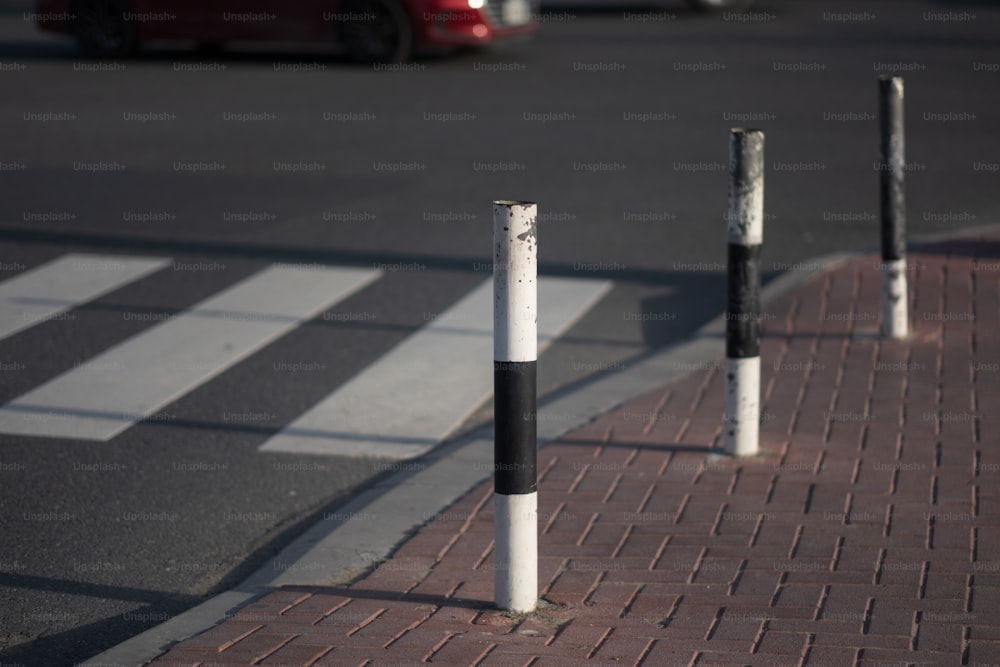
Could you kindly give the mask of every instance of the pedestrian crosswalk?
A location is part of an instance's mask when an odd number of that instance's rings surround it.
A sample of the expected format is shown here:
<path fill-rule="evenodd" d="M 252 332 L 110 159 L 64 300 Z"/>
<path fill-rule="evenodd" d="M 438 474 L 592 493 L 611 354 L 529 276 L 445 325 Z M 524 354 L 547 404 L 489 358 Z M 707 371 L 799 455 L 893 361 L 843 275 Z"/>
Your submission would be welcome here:
<path fill-rule="evenodd" d="M 0 341 L 34 325 L 56 317 L 69 310 L 158 270 L 169 264 L 167 259 L 132 257 L 105 257 L 82 254 L 69 254 L 42 266 L 0 283 Z"/>
<path fill-rule="evenodd" d="M 326 269 L 322 270 L 270 267 L 136 336 L 129 339 L 0 408 L 0 433 L 106 441 L 229 367 L 272 340 L 376 279 L 378 272 L 352 269 Z"/>
<path fill-rule="evenodd" d="M 318 454 L 362 455 L 373 450 L 392 458 L 409 458 L 421 454 L 441 441 L 491 394 L 493 379 L 492 362 L 492 280 L 487 280 L 449 309 L 333 393 L 263 445 L 262 450 Z M 540 309 L 538 327 L 539 349 L 543 349 L 597 300 L 609 286 L 606 281 L 542 278 L 538 282 Z"/>
<path fill-rule="evenodd" d="M 0 434 L 106 442 L 298 327 L 383 277 L 380 271 L 362 268 L 271 265 L 202 301 L 121 342 L 0 406 Z M 307 454 L 404 459 L 420 455 L 441 442 L 492 394 L 492 281 L 489 277 L 448 308 L 300 415 L 259 447 L 262 451 Z M 76 254 L 62 257 L 0 283 L 0 340 L 169 266 L 171 258 L 86 255 Z M 542 350 L 599 301 L 612 286 L 608 280 L 539 278 L 539 346 Z"/>

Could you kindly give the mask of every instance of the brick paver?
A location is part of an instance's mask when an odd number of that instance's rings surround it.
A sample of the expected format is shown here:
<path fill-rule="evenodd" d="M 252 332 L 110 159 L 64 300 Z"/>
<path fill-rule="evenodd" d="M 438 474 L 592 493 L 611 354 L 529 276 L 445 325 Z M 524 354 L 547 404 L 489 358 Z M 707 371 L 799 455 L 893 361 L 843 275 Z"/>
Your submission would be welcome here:
<path fill-rule="evenodd" d="M 702 665 L 968 665 L 1000 663 L 1000 440 L 996 431 L 1000 378 L 1000 235 L 924 246 L 909 253 L 912 337 L 903 343 L 878 339 L 881 276 L 876 256 L 857 258 L 817 277 L 767 308 L 763 323 L 761 455 L 739 461 L 720 455 L 724 377 L 720 363 L 709 366 L 596 419 L 539 451 L 540 589 L 547 604 L 528 618 L 492 609 L 492 485 L 481 484 L 403 543 L 392 558 L 352 585 L 278 590 L 204 634 L 176 645 L 152 664 L 377 665 Z"/>

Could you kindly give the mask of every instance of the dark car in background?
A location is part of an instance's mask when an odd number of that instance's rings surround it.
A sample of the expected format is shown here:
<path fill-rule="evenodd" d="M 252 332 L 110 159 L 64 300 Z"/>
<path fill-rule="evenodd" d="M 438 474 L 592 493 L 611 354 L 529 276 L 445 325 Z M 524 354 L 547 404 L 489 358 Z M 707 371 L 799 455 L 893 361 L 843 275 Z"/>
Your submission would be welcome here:
<path fill-rule="evenodd" d="M 228 42 L 245 41 L 314 42 L 340 45 L 355 60 L 369 62 L 400 62 L 410 58 L 416 48 L 443 46 L 476 46 L 536 31 L 537 0 L 300 0 L 289 2 L 274 0 L 37 0 L 36 23 L 41 29 L 74 36 L 84 57 L 115 58 L 131 55 L 141 43 L 153 40 L 193 40 L 204 47 L 217 48 Z"/>

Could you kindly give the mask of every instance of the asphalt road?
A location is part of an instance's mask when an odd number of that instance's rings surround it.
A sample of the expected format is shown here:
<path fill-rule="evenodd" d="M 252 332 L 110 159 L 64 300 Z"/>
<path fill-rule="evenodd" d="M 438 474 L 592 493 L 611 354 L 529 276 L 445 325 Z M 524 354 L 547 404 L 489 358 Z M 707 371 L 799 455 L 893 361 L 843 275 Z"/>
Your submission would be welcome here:
<path fill-rule="evenodd" d="M 351 66 L 318 50 L 235 47 L 222 56 L 201 56 L 173 44 L 107 70 L 77 60 L 69 43 L 37 33 L 16 2 L 0 13 L 0 281 L 71 252 L 171 257 L 178 264 L 75 309 L 73 321 L 47 321 L 0 342 L 0 402 L 6 402 L 157 323 L 124 316 L 131 313 L 173 314 L 278 261 L 361 267 L 419 265 L 422 270 L 394 270 L 328 312 L 371 314 L 366 323 L 318 317 L 168 405 L 169 420 L 143 422 L 104 443 L 0 435 L 0 658 L 4 664 L 66 664 L 89 657 L 236 583 L 315 519 L 382 470 L 370 459 L 263 454 L 256 448 L 271 435 L 489 277 L 491 200 L 510 197 L 538 201 L 540 269 L 544 275 L 609 279 L 615 286 L 541 358 L 540 390 L 545 394 L 684 337 L 724 308 L 725 222 L 729 127 L 754 125 L 767 131 L 764 268 L 771 274 L 824 253 L 872 247 L 878 243 L 876 79 L 897 72 L 906 79 L 908 223 L 912 234 L 947 232 L 999 219 L 1000 10 L 989 3 L 920 1 L 808 3 L 772 0 L 741 17 L 703 17 L 673 5 L 550 3 L 537 38 L 470 52 L 426 58 L 398 71 Z M 281 363 L 325 360 L 320 372 L 275 372 Z M 251 423 L 225 417 L 239 411 L 268 415 Z M 486 405 L 466 425 L 489 417 Z M 642 313 L 670 316 L 643 322 Z"/>

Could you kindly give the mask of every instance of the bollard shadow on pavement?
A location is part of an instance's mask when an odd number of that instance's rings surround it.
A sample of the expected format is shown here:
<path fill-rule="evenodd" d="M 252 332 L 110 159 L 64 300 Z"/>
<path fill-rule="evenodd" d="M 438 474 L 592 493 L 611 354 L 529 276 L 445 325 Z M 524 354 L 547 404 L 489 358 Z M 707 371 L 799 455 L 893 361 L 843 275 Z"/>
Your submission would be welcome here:
<path fill-rule="evenodd" d="M 425 605 L 476 610 L 490 610 L 495 609 L 492 599 L 478 599 L 423 593 L 404 592 L 374 588 L 362 588 L 339 586 L 282 586 L 281 591 L 307 593 L 348 598 L 353 601 L 368 600 L 389 602 L 399 604 Z M 362 582 L 369 576 L 378 571 L 377 567 L 358 578 L 358 583 Z M 232 615 L 233 620 L 239 620 L 240 611 Z M 242 611 L 251 611 L 251 607 L 245 607 Z"/>
<path fill-rule="evenodd" d="M 657 452 L 668 453 L 719 454 L 724 454 L 724 449 L 711 444 L 681 443 L 663 443 L 632 441 L 614 440 L 601 443 L 602 448 L 632 450 L 653 450 Z M 577 440 L 571 437 L 564 437 L 559 439 L 560 446 L 570 447 L 575 446 L 586 447 L 592 450 L 595 445 L 594 440 Z M 720 428 L 723 422 L 721 414 L 719 420 Z"/>

